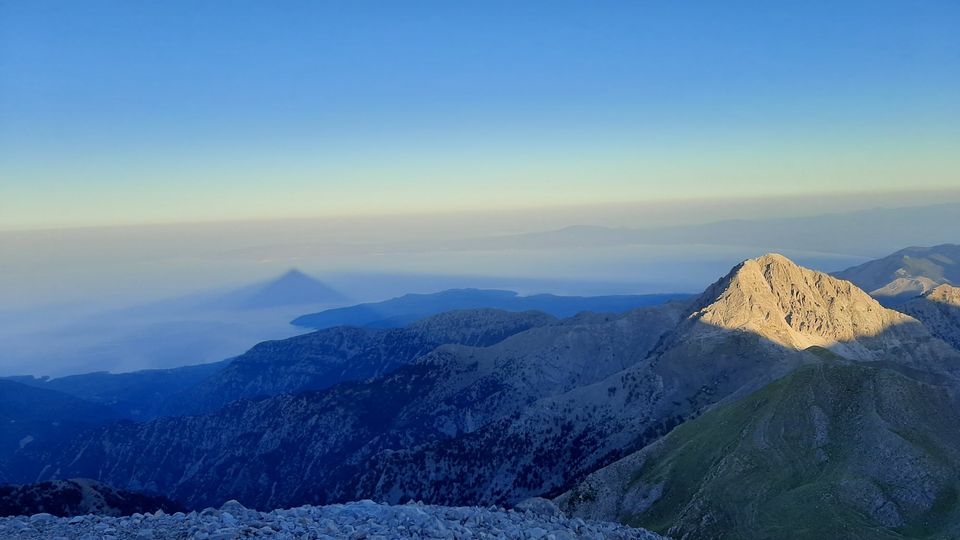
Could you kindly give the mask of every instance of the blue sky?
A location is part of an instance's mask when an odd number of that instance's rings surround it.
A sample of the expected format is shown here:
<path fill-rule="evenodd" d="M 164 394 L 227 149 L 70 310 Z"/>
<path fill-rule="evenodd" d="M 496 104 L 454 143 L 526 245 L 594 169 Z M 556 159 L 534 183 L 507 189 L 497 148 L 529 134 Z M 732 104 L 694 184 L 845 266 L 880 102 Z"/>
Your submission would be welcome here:
<path fill-rule="evenodd" d="M 520 208 L 670 199 L 960 188 L 960 4 L 954 1 L 742 2 L 338 2 L 0 1 L 0 229 Z"/>

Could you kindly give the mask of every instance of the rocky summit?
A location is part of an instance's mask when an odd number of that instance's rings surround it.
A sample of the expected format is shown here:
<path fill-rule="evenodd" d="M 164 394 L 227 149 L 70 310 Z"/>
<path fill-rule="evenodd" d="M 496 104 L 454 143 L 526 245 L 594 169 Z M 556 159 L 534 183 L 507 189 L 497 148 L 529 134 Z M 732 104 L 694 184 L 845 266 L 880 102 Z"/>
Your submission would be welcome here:
<path fill-rule="evenodd" d="M 956 377 L 960 354 L 943 340 L 951 337 L 950 318 L 955 289 L 943 285 L 916 301 L 912 317 L 883 307 L 851 283 L 801 268 L 774 254 L 745 262 L 706 292 L 684 324 L 688 331 L 665 344 L 663 359 L 685 360 L 687 369 L 699 371 L 729 361 L 731 373 L 764 373 L 761 369 L 744 370 L 742 364 L 773 363 L 792 367 L 751 392 L 735 392 L 708 408 L 704 416 L 683 423 L 664 438 L 593 473 L 557 499 L 561 508 L 575 516 L 614 520 L 648 528 L 678 538 L 772 538 L 784 536 L 810 538 L 954 538 L 960 536 L 960 509 L 956 497 L 960 483 L 960 419 L 957 415 L 960 386 Z M 766 345 L 742 345 L 736 335 L 753 335 Z M 792 350 L 805 354 L 801 363 L 788 352 Z M 725 356 L 732 346 L 733 358 Z"/>

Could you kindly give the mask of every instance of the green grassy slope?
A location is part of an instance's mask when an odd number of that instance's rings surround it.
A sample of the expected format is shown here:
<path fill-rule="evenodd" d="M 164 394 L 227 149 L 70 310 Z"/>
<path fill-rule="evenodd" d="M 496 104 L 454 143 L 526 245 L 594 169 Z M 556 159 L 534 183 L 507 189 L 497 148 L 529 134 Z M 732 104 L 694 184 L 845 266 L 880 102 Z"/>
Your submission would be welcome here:
<path fill-rule="evenodd" d="M 661 441 L 620 464 L 598 472 L 560 500 L 565 509 L 592 517 L 611 518 L 683 538 L 960 538 L 960 416 L 948 391 L 882 368 L 831 362 L 806 366 L 744 398 L 715 409 L 679 427 Z M 617 488 L 598 493 L 596 486 Z"/>

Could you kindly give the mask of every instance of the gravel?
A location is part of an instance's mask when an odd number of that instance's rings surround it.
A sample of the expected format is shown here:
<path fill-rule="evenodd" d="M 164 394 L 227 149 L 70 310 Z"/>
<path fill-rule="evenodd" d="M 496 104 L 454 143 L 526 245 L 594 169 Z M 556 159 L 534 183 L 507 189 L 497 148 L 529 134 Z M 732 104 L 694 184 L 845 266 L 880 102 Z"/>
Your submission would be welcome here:
<path fill-rule="evenodd" d="M 456 507 L 428 506 L 419 503 L 393 506 L 366 501 L 326 506 L 307 506 L 265 513 L 248 509 L 231 500 L 219 509 L 208 508 L 200 512 L 168 514 L 162 513 L 116 517 L 91 515 L 66 518 L 60 518 L 45 514 L 0 518 L 0 538 L 72 540 L 182 539 L 225 540 L 241 538 L 304 539 L 353 539 L 438 538 L 442 539 L 495 538 L 542 540 L 585 539 L 629 539 L 658 540 L 662 537 L 653 533 L 612 523 L 568 519 L 549 505 L 539 504 L 530 505 L 523 510 L 507 510 L 502 508 Z"/>

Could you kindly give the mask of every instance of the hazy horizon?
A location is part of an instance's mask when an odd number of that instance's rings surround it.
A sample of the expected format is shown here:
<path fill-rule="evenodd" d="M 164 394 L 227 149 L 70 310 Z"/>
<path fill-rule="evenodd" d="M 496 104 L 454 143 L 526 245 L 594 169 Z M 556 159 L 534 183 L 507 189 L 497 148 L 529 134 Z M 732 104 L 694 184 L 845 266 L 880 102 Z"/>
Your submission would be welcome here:
<path fill-rule="evenodd" d="M 686 281 L 651 283 L 636 290 L 623 289 L 644 282 L 645 268 L 636 268 L 637 277 L 574 271 L 559 275 L 555 270 L 538 270 L 530 253 L 516 253 L 493 265 L 453 255 L 450 250 L 488 252 L 496 259 L 508 246 L 484 246 L 513 235 L 545 233 L 580 226 L 646 229 L 717 223 L 733 219 L 757 221 L 862 212 L 880 208 L 912 208 L 960 201 L 960 191 L 933 193 L 868 194 L 863 196 L 710 200 L 570 207 L 557 209 L 401 216 L 246 221 L 14 231 L 0 231 L 0 249 L 6 261 L 0 273 L 0 299 L 7 308 L 52 304 L 89 301 L 106 293 L 117 298 L 101 306 L 108 309 L 212 288 L 225 288 L 271 278 L 292 267 L 318 275 L 354 273 L 451 274 L 482 281 L 481 277 L 560 279 L 568 282 L 609 280 L 623 292 L 689 292 L 706 283 Z M 729 241 L 729 245 L 745 245 L 744 256 L 757 256 L 749 236 Z M 882 251 L 832 253 L 849 258 L 881 255 Z M 438 264 L 435 256 L 417 261 L 418 256 L 445 252 L 446 261 Z M 688 259 L 696 250 L 689 247 Z"/>
<path fill-rule="evenodd" d="M 395 5 L 375 2 L 86 2 L 0 0 L 0 325 L 0 339 L 20 345 L 22 365 L 53 366 L 32 344 L 60 344 L 58 354 L 80 347 L 87 318 L 100 318 L 101 330 L 126 347 L 113 358 L 125 366 L 137 364 L 136 336 L 150 332 L 116 313 L 180 297 L 249 286 L 298 267 L 358 302 L 454 287 L 499 287 L 530 293 L 583 294 L 697 292 L 742 259 L 777 250 L 820 270 L 835 271 L 907 246 L 959 241 L 948 204 L 960 204 L 960 41 L 956 40 L 960 11 L 956 2 L 818 2 L 784 5 L 753 1 L 726 4 L 609 2 L 453 4 L 426 0 Z M 262 340 L 291 331 L 280 312 L 256 320 L 238 316 L 227 334 L 238 336 L 262 324 Z M 187 331 L 188 312 L 149 318 L 170 333 Z M 110 327 L 130 324 L 129 336 L 109 335 Z M 202 315 L 212 334 L 227 323 Z"/>

